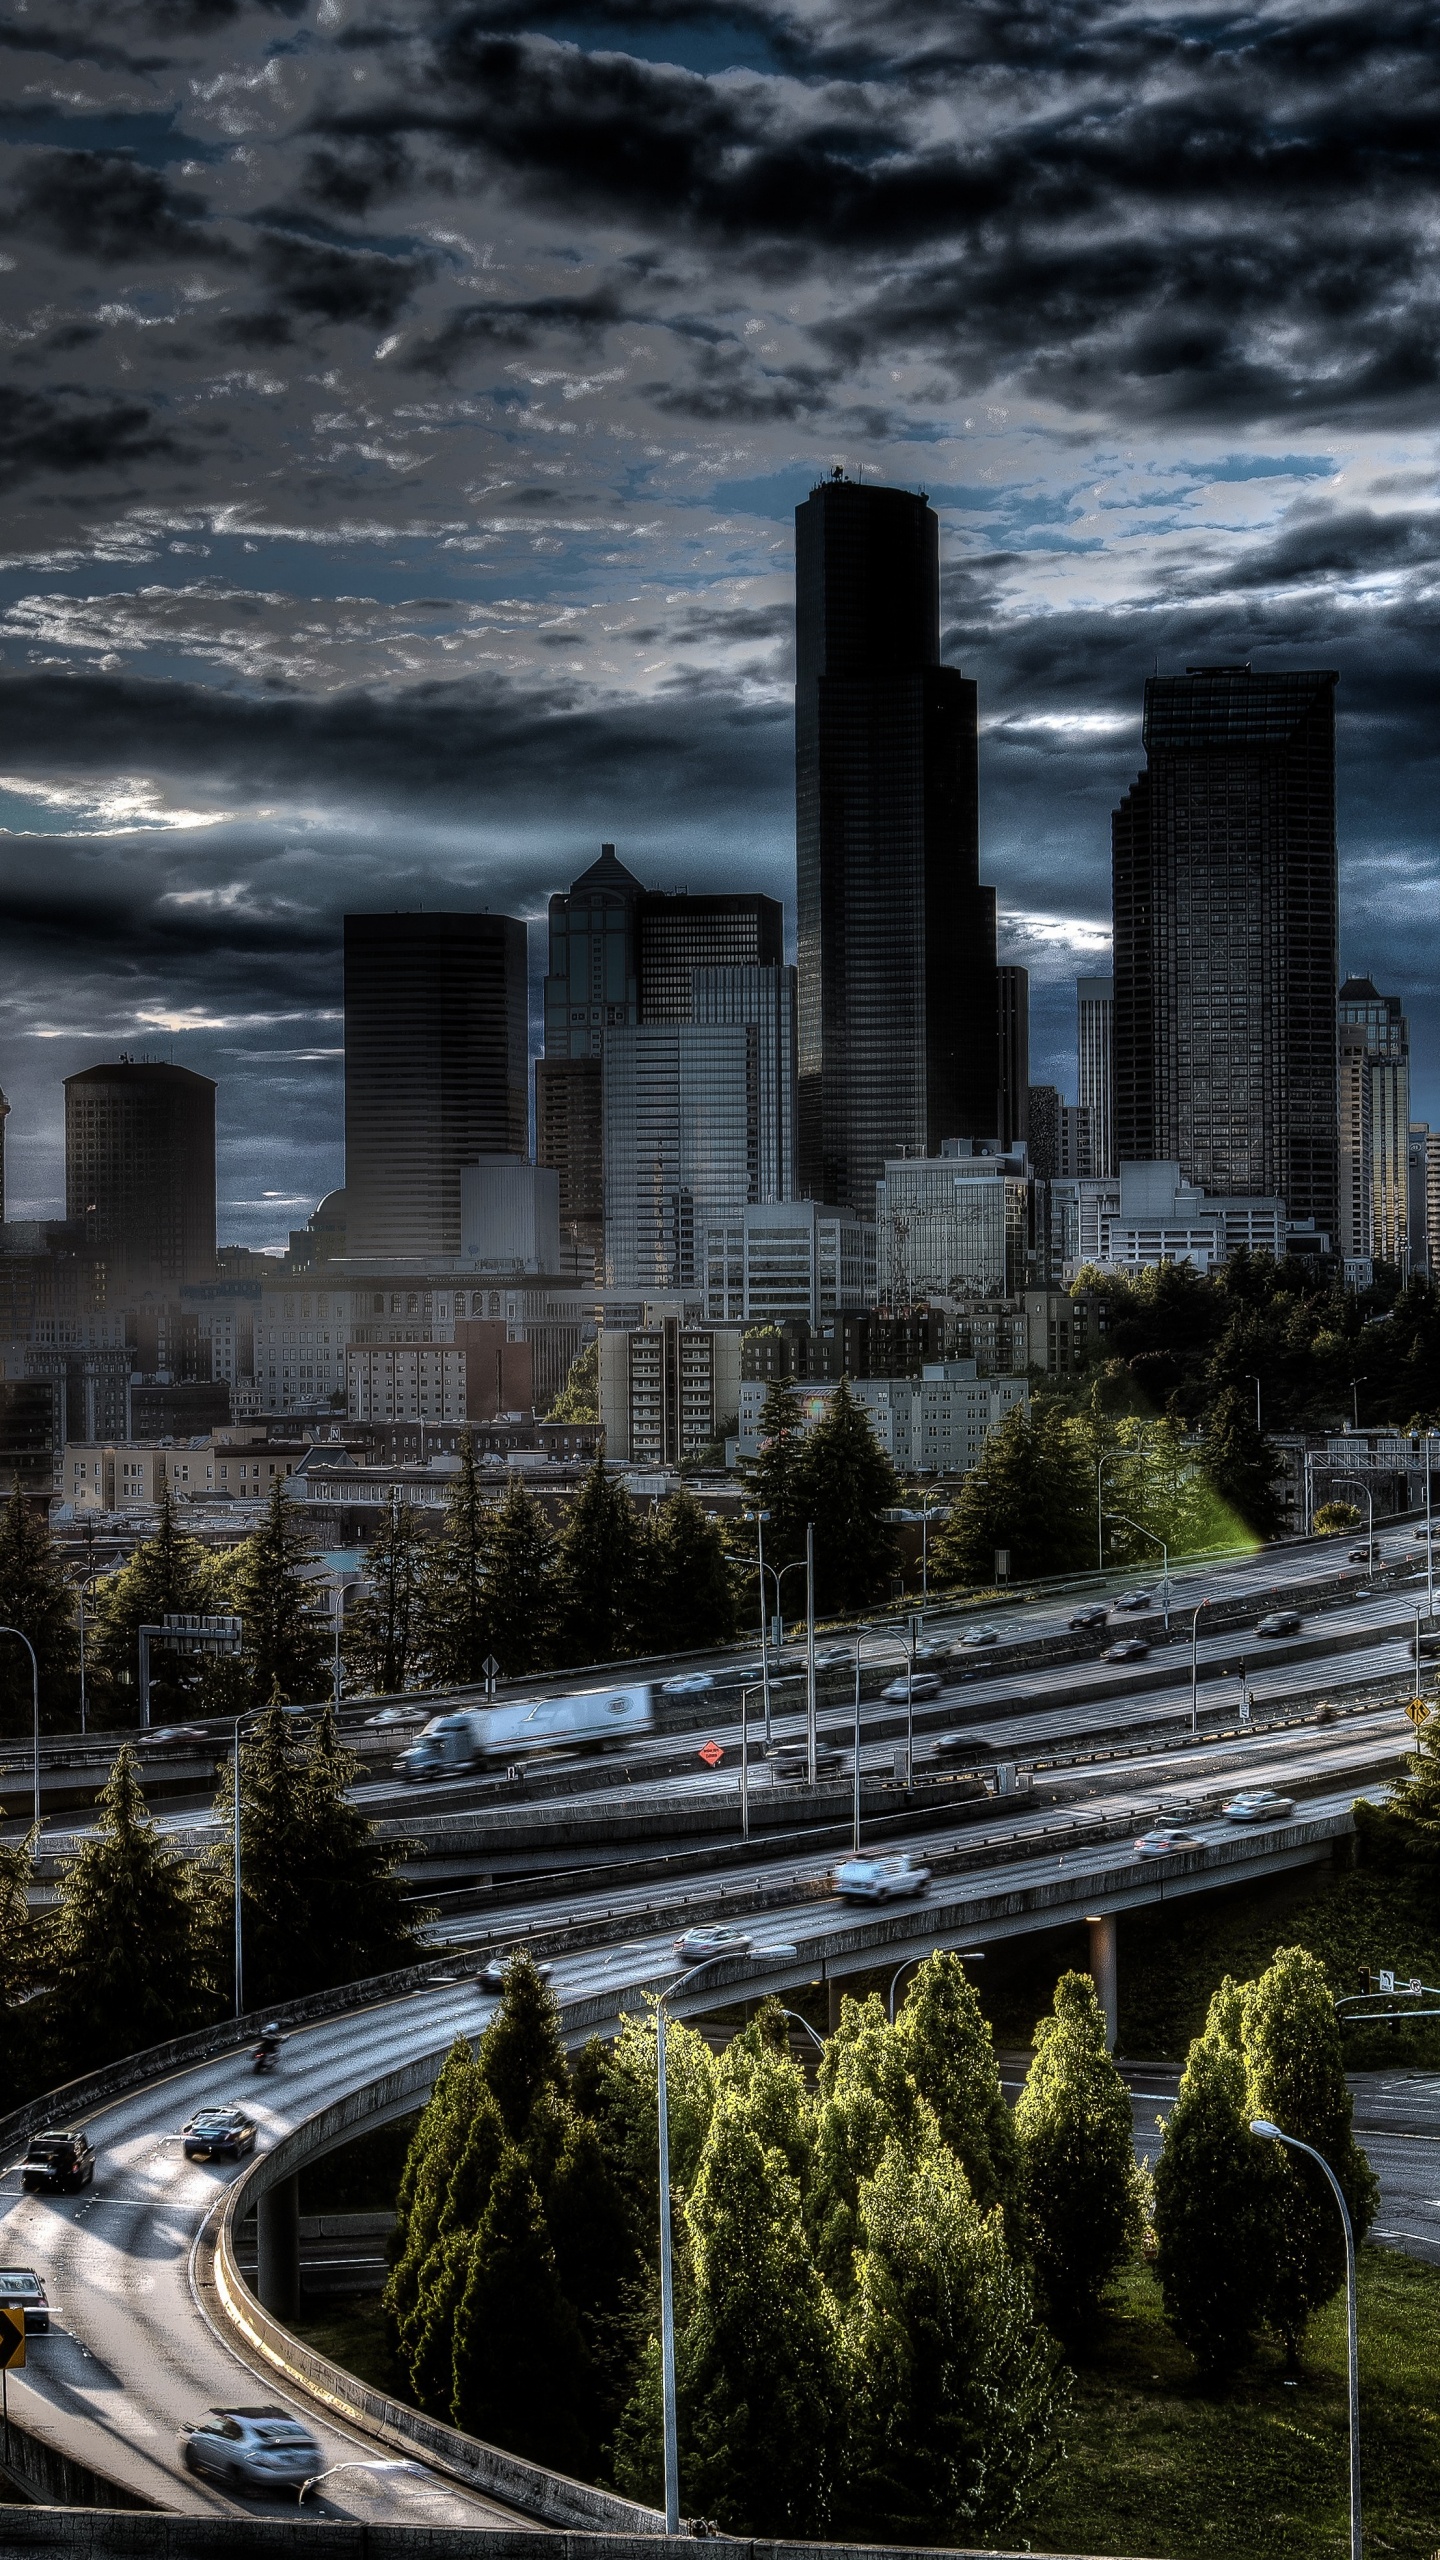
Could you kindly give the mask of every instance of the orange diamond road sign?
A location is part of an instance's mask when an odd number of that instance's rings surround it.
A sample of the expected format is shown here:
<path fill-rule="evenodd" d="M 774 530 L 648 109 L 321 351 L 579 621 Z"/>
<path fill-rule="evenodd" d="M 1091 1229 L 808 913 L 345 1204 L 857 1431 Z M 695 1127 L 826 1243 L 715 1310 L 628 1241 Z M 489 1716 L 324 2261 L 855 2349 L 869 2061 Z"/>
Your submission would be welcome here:
<path fill-rule="evenodd" d="M 25 2314 L 22 2306 L 0 2306 L 0 2371 L 24 2367 L 26 2363 L 26 2341 Z"/>
<path fill-rule="evenodd" d="M 1414 1698 L 1406 1704 L 1405 1713 L 1417 1731 L 1429 1718 L 1431 1711 L 1429 1703 L 1421 1698 Z"/>
<path fill-rule="evenodd" d="M 724 1756 L 723 1749 L 717 1742 L 712 1739 L 700 1746 L 697 1755 L 711 1769 L 718 1765 Z"/>

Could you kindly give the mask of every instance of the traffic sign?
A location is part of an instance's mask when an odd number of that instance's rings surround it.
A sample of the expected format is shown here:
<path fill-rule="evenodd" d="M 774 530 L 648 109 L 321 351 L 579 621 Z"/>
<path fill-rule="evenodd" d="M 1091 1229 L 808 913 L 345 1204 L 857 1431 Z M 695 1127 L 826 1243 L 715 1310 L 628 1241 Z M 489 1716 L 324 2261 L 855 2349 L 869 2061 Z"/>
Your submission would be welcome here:
<path fill-rule="evenodd" d="M 23 2306 L 8 2306 L 0 2306 L 0 2369 L 7 2370 L 25 2367 L 26 2362 L 26 2324 Z"/>
<path fill-rule="evenodd" d="M 1431 1705 L 1426 1700 L 1416 1697 L 1406 1703 L 1405 1714 L 1417 1731 L 1428 1721 L 1431 1713 Z"/>
<path fill-rule="evenodd" d="M 724 1756 L 723 1747 L 711 1738 L 699 1747 L 697 1755 L 711 1770 L 717 1766 Z"/>

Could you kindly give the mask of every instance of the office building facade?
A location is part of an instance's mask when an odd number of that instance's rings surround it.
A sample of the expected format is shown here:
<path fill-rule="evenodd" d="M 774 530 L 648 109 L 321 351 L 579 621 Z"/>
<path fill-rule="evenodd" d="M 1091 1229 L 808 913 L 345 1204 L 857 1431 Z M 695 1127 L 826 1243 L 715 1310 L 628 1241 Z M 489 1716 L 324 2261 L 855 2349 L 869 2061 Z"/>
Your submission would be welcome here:
<path fill-rule="evenodd" d="M 1410 1268 L 1412 1272 L 1433 1273 L 1436 1268 L 1431 1252 L 1429 1216 L 1429 1148 L 1432 1134 L 1428 1123 L 1412 1122 L 1409 1129 L 1407 1154 L 1408 1168 L 1408 1219 Z"/>
<path fill-rule="evenodd" d="M 997 969 L 997 1011 L 999 1050 L 999 1109 L 996 1135 L 1004 1148 L 1025 1142 L 1028 1130 L 1029 1062 L 1029 980 L 1026 968 L 1004 963 Z"/>
<path fill-rule="evenodd" d="M 1336 887 L 1333 672 L 1255 673 L 1248 667 L 1218 667 L 1147 680 L 1143 723 L 1147 764 L 1113 818 L 1116 1126 L 1119 1162 L 1179 1161 L 1186 1178 L 1211 1192 L 1283 1197 L 1292 1213 L 1329 1233 L 1335 1226 L 1337 1173 Z"/>
<path fill-rule="evenodd" d="M 215 1086 L 211 1080 L 177 1065 L 125 1060 L 83 1071 L 65 1080 L 67 1220 L 74 1221 L 88 1249 L 104 1258 L 110 1302 L 146 1289 L 170 1289 L 214 1277 L 216 1250 Z"/>
<path fill-rule="evenodd" d="M 692 975 L 691 1020 L 704 1028 L 741 1026 L 747 1031 L 755 1089 L 757 1157 L 753 1197 L 762 1202 L 790 1201 L 796 1197 L 797 1056 L 796 1051 L 796 974 L 794 968 L 772 965 L 738 965 L 697 968 Z"/>
<path fill-rule="evenodd" d="M 706 1230 L 735 1218 L 755 1196 L 761 1148 L 753 1032 L 743 1024 L 691 1024 L 620 1027 L 606 1032 L 603 1063 L 605 1258 L 607 1286 L 660 1294 L 703 1287 Z"/>
<path fill-rule="evenodd" d="M 1409 1028 L 1399 998 L 1381 996 L 1367 976 L 1352 976 L 1340 987 L 1337 1006 L 1340 1041 L 1357 1033 L 1364 1043 L 1369 1091 L 1368 1127 L 1369 1255 L 1405 1270 L 1409 1267 L 1409 1141 L 1410 1113 Z"/>
<path fill-rule="evenodd" d="M 779 968 L 783 963 L 783 911 L 779 901 L 756 893 L 715 894 L 643 891 L 634 910 L 639 1022 L 675 1024 L 692 1020 L 693 981 L 697 970 Z"/>
<path fill-rule="evenodd" d="M 729 1221 L 712 1223 L 707 1232 L 705 1254 L 705 1310 L 708 1321 L 780 1324 L 802 1322 L 819 1332 L 845 1312 L 871 1307 L 876 1297 L 876 1230 L 872 1221 L 815 1202 L 792 1200 L 747 1206 Z"/>
<path fill-rule="evenodd" d="M 458 1255 L 461 1243 L 461 1168 L 488 1154 L 529 1155 L 526 935 L 523 923 L 500 914 L 423 912 L 349 915 L 344 920 L 345 1012 L 345 1116 L 348 1249 L 351 1255 L 430 1258 Z"/>
<path fill-rule="evenodd" d="M 1112 1176 L 1118 1168 L 1115 1117 L 1114 1057 L 1114 978 L 1096 976 L 1077 979 L 1077 1032 L 1078 1108 L 1088 1116 L 1090 1162 L 1084 1170 L 1100 1178 Z"/>
<path fill-rule="evenodd" d="M 1357 1265 L 1369 1266 L 1372 1258 L 1372 1203 L 1371 1060 L 1363 1027 L 1341 1023 L 1338 1032 L 1339 1133 L 1336 1246 L 1352 1276 L 1359 1276 Z"/>
<path fill-rule="evenodd" d="M 965 1140 L 948 1141 L 937 1158 L 888 1161 L 876 1189 L 877 1286 L 880 1304 L 895 1310 L 932 1300 L 1013 1297 L 1025 1286 L 1030 1262 L 1032 1184 L 1024 1153 L 982 1153 Z"/>
<path fill-rule="evenodd" d="M 801 1189 L 811 1196 L 866 1212 L 887 1158 L 932 1155 L 949 1136 L 995 1137 L 999 1117 L 994 892 L 979 883 L 976 685 L 940 660 L 938 520 L 923 497 L 901 490 L 856 485 L 838 476 L 818 486 L 797 510 L 796 740 Z"/>

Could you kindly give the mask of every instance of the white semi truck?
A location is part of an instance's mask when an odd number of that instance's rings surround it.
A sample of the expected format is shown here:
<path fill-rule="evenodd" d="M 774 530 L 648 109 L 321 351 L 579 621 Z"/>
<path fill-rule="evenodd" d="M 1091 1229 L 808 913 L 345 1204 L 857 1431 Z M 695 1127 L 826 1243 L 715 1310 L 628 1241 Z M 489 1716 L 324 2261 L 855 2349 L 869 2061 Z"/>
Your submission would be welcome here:
<path fill-rule="evenodd" d="M 408 1780 L 425 1780 L 489 1765 L 506 1765 L 532 1752 L 551 1750 L 593 1752 L 616 1747 L 654 1730 L 653 1694 L 648 1683 L 451 1710 L 433 1718 L 397 1759 L 397 1768 Z"/>

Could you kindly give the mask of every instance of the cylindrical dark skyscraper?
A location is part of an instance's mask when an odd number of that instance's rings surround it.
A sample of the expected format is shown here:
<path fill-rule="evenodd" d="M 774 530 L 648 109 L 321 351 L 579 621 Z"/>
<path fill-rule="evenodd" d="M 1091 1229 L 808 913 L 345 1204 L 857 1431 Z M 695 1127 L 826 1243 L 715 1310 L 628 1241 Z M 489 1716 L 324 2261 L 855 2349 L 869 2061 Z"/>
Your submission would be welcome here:
<path fill-rule="evenodd" d="M 499 914 L 410 912 L 349 915 L 344 921 L 345 1089 L 347 1248 L 350 1255 L 455 1257 L 461 1249 L 460 1171 L 483 1154 L 528 1155 L 526 931 L 522 922 Z"/>
<path fill-rule="evenodd" d="M 171 1063 L 122 1061 L 79 1072 L 65 1080 L 67 1218 L 82 1222 L 88 1244 L 105 1260 L 108 1296 L 214 1278 L 216 1245 L 215 1086 L 211 1080 Z"/>
<path fill-rule="evenodd" d="M 1215 1194 L 1280 1196 L 1290 1212 L 1333 1234 L 1337 1211 L 1337 910 L 1333 671 L 1260 673 L 1230 665 L 1146 680 L 1144 721 L 1147 764 L 1113 818 L 1116 1143 L 1120 1161 L 1178 1160 L 1185 1176 Z"/>
<path fill-rule="evenodd" d="M 940 663 L 938 520 L 923 496 L 834 478 L 819 485 L 797 510 L 797 672 L 796 695 L 800 1174 L 807 1195 L 873 1213 L 875 1184 L 887 1156 L 934 1154 L 946 1137 L 995 1138 L 999 1121 L 994 892 L 978 882 L 976 684 Z"/>

